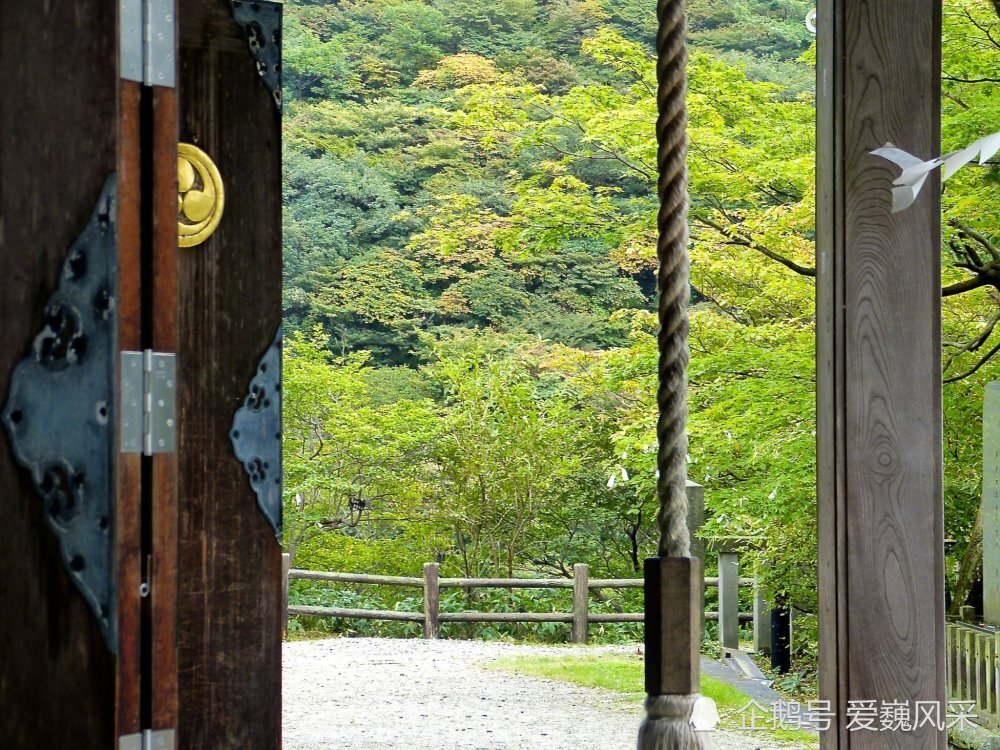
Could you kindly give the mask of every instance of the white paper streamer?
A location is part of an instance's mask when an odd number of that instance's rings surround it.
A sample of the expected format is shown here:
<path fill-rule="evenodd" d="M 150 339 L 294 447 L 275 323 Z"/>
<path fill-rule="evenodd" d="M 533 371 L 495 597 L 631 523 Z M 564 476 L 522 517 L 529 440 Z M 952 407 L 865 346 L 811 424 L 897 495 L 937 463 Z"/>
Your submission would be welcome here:
<path fill-rule="evenodd" d="M 873 150 L 872 154 L 887 159 L 900 167 L 902 172 L 893 182 L 893 213 L 904 210 L 913 204 L 925 183 L 930 172 L 943 165 L 943 180 L 947 180 L 960 169 L 978 156 L 980 166 L 1000 150 L 1000 131 L 979 139 L 964 149 L 927 161 L 922 160 L 888 142 L 884 147 Z"/>

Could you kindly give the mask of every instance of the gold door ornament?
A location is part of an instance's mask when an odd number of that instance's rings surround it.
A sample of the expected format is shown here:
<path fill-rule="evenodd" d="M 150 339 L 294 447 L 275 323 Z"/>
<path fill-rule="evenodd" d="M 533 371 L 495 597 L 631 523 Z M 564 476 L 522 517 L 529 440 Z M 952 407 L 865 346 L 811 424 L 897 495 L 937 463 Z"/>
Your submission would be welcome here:
<path fill-rule="evenodd" d="M 216 230 L 223 214 L 225 193 L 223 184 L 219 171 L 208 155 L 194 145 L 182 143 L 178 145 L 178 242 L 181 247 L 193 247 L 206 241 Z"/>

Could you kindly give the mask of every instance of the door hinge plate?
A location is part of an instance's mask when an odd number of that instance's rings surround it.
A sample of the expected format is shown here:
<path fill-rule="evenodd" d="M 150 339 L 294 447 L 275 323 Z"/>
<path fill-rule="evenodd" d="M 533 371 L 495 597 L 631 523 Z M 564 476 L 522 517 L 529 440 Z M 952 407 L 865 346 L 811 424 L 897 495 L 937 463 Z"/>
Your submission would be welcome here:
<path fill-rule="evenodd" d="M 267 0 L 257 1 L 243 0 L 230 0 L 233 18 L 241 28 L 255 62 L 258 73 L 270 92 L 279 110 L 282 105 L 282 34 L 283 4 Z"/>
<path fill-rule="evenodd" d="M 282 329 L 280 325 L 275 337 L 260 361 L 255 376 L 250 385 L 248 394 L 235 416 L 230 435 L 235 455 L 242 464 L 257 497 L 258 505 L 273 528 L 279 541 L 282 537 L 282 357 Z"/>
<path fill-rule="evenodd" d="M 164 730 L 146 730 L 142 732 L 120 737 L 118 750 L 176 750 L 176 733 L 174 729 L 166 729 Z"/>
<path fill-rule="evenodd" d="M 120 74 L 123 79 L 139 82 L 149 86 L 175 87 L 176 78 L 176 62 L 175 45 L 176 37 L 174 0 L 119 0 L 120 56 Z"/>
<path fill-rule="evenodd" d="M 176 354 L 147 351 L 141 352 L 121 352 L 120 380 L 121 410 L 121 453 L 140 453 L 149 456 L 159 453 L 173 453 L 176 448 Z"/>
<path fill-rule="evenodd" d="M 28 473 L 41 503 L 36 513 L 59 541 L 60 555 L 67 572 L 96 617 L 108 648 L 114 653 L 118 648 L 115 558 L 114 412 L 117 251 L 117 177 L 111 174 L 106 181 L 86 227 L 66 251 L 57 286 L 39 310 L 40 328 L 28 355 L 13 368 L 5 407 L 0 405 L 0 425 L 6 428 L 10 448 L 17 461 Z M 14 478 L 5 473 L 6 494 Z"/>

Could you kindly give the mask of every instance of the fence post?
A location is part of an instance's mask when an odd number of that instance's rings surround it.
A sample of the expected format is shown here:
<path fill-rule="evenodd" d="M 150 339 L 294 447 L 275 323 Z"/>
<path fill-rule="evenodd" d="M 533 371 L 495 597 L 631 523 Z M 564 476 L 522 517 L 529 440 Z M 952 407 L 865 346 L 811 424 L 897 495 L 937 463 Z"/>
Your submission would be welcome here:
<path fill-rule="evenodd" d="M 589 607 L 589 565 L 579 563 L 574 565 L 573 571 L 574 575 L 573 582 L 573 609 L 572 640 L 573 644 L 586 644 L 588 639 Z"/>
<path fill-rule="evenodd" d="M 739 576 L 738 553 L 730 551 L 719 551 L 718 556 L 719 582 L 719 622 L 720 638 L 723 648 L 739 649 Z"/>
<path fill-rule="evenodd" d="M 424 614 L 423 637 L 427 639 L 437 639 L 439 635 L 440 624 L 439 615 L 439 563 L 433 562 L 424 564 L 423 572 L 424 584 Z"/>
<path fill-rule="evenodd" d="M 288 611 L 289 589 L 289 576 L 291 560 L 291 555 L 287 553 L 282 553 L 282 598 L 281 602 L 282 610 L 281 614 L 282 620 L 282 638 L 287 637 L 288 627 Z"/>
<path fill-rule="evenodd" d="M 759 571 L 755 571 L 754 580 L 753 639 L 753 647 L 756 653 L 769 656 L 771 650 L 770 615 L 763 589 L 761 585 Z"/>

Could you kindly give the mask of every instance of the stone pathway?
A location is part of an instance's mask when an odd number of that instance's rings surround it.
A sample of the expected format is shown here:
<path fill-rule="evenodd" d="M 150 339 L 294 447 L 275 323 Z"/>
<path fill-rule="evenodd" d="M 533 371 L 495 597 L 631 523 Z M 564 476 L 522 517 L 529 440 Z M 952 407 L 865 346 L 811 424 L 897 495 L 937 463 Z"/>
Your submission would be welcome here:
<path fill-rule="evenodd" d="M 641 709 L 608 691 L 492 670 L 478 666 L 506 656 L 568 654 L 568 649 L 473 641 L 441 641 L 342 638 L 284 644 L 284 750 L 634 750 Z M 716 750 L 768 750 L 791 747 L 760 733 L 714 732 L 713 744 Z"/>

